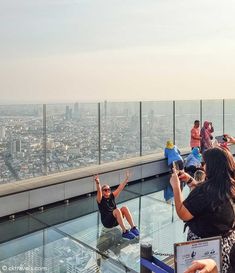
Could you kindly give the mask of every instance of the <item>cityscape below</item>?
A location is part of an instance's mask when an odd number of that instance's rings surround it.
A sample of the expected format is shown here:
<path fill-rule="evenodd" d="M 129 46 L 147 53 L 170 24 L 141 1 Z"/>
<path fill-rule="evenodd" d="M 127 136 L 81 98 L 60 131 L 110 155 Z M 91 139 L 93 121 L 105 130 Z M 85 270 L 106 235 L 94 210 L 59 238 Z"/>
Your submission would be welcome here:
<path fill-rule="evenodd" d="M 172 139 L 179 148 L 189 149 L 190 130 L 195 119 L 212 121 L 215 129 L 215 135 L 221 135 L 224 131 L 234 135 L 235 100 L 221 100 L 191 101 L 183 101 L 131 102 L 119 102 L 85 103 L 34 105 L 0 105 L 0 183 L 7 183 L 13 181 L 22 180 L 97 164 L 155 153 L 162 153 L 167 140 Z"/>

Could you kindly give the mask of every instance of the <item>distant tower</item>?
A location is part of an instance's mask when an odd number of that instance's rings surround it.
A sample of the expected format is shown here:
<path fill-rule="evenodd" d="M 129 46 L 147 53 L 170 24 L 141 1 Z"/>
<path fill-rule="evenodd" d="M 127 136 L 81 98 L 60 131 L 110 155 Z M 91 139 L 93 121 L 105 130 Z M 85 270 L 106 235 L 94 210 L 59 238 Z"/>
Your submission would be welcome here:
<path fill-rule="evenodd" d="M 4 139 L 6 135 L 5 127 L 3 126 L 1 127 L 0 128 L 0 139 Z"/>
<path fill-rule="evenodd" d="M 155 110 L 151 109 L 148 114 L 148 127 L 149 133 L 152 133 L 154 126 L 154 111 Z"/>
<path fill-rule="evenodd" d="M 11 155 L 15 155 L 16 153 L 16 141 L 13 141 L 13 140 L 9 142 L 8 145 L 9 152 Z"/>
<path fill-rule="evenodd" d="M 8 144 L 9 153 L 12 155 L 14 155 L 18 152 L 21 152 L 21 140 L 11 140 Z"/>
<path fill-rule="evenodd" d="M 16 145 L 15 143 L 16 148 L 16 152 L 21 152 L 21 140 L 17 140 L 15 141 Z"/>
<path fill-rule="evenodd" d="M 72 116 L 72 108 L 71 110 L 69 106 L 66 106 L 65 113 L 65 119 L 67 120 L 71 120 Z"/>
<path fill-rule="evenodd" d="M 105 99 L 104 104 L 104 116 L 106 122 L 107 119 L 107 102 Z"/>
<path fill-rule="evenodd" d="M 74 104 L 74 113 L 73 117 L 76 119 L 80 118 L 79 117 L 79 106 L 77 102 Z"/>

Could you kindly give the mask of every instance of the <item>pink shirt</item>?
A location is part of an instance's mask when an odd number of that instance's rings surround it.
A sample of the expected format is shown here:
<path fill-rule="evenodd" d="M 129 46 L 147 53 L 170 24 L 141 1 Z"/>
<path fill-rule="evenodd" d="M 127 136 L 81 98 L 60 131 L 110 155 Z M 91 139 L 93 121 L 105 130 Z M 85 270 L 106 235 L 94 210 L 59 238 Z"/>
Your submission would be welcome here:
<path fill-rule="evenodd" d="M 190 146 L 193 147 L 200 147 L 200 130 L 199 126 L 198 128 L 193 127 L 191 130 L 191 135 Z"/>

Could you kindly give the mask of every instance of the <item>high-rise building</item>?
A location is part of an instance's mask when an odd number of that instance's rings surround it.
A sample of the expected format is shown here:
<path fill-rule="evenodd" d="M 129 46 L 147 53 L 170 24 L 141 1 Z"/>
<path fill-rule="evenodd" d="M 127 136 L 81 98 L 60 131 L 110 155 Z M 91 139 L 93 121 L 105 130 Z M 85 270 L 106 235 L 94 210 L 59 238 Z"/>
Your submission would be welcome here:
<path fill-rule="evenodd" d="M 14 155 L 16 152 L 16 142 L 14 141 L 10 141 L 8 144 L 9 153 L 12 155 Z"/>
<path fill-rule="evenodd" d="M 16 145 L 15 143 L 16 148 L 16 152 L 21 152 L 21 140 L 17 140 L 15 141 Z"/>
<path fill-rule="evenodd" d="M 11 140 L 8 144 L 8 148 L 9 152 L 11 155 L 15 155 L 17 152 L 21 152 L 21 140 Z"/>
<path fill-rule="evenodd" d="M 4 126 L 1 126 L 0 129 L 0 139 L 4 139 L 6 135 L 6 131 Z"/>
<path fill-rule="evenodd" d="M 74 104 L 74 112 L 73 117 L 76 119 L 80 118 L 79 117 L 79 106 L 77 102 Z"/>
<path fill-rule="evenodd" d="M 65 119 L 67 120 L 71 120 L 72 118 L 72 108 L 70 108 L 67 104 L 65 111 Z"/>

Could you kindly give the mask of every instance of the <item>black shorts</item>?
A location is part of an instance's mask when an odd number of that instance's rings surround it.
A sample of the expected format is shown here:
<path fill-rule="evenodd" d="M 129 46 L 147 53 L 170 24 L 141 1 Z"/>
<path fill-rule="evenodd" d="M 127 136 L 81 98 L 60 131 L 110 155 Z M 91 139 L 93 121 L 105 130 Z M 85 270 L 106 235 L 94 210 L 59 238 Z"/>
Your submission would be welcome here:
<path fill-rule="evenodd" d="M 118 223 L 112 212 L 110 212 L 110 213 L 101 218 L 101 221 L 104 226 L 104 227 L 109 228 L 110 228 L 114 227 L 118 225 Z"/>

